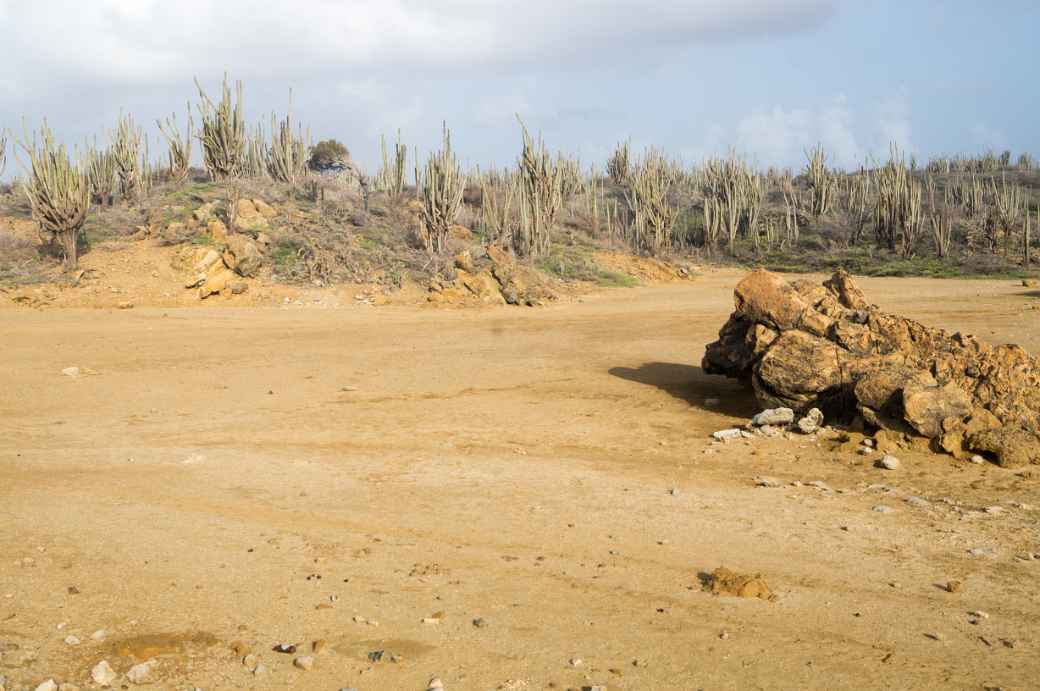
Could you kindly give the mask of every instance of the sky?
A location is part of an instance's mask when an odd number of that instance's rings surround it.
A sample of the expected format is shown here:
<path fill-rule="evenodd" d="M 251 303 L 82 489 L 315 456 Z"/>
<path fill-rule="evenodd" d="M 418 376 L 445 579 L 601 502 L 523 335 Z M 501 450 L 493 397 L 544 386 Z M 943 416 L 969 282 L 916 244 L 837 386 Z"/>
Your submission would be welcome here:
<path fill-rule="evenodd" d="M 44 117 L 60 139 L 72 145 L 95 138 L 104 143 L 121 112 L 130 113 L 156 137 L 155 119 L 175 113 L 183 124 L 189 101 L 198 102 L 194 76 L 214 95 L 225 71 L 244 82 L 247 119 L 268 124 L 272 113 L 285 114 L 291 88 L 293 112 L 317 140 L 331 137 L 342 141 L 369 173 L 379 165 L 379 135 L 400 136 L 424 155 L 438 147 L 442 121 L 450 126 L 456 151 L 466 165 L 512 165 L 522 144 L 517 114 L 553 148 L 581 157 L 583 164 L 601 166 L 618 141 L 630 140 L 637 151 L 654 146 L 688 163 L 733 150 L 759 165 L 802 166 L 806 149 L 821 142 L 834 165 L 848 168 L 886 157 L 890 141 L 920 158 L 1008 149 L 1040 154 L 1040 85 L 1033 70 L 1040 62 L 1040 3 L 1030 0 L 855 0 L 411 0 L 179 0 L 0 0 L 0 127 L 23 139 Z"/>

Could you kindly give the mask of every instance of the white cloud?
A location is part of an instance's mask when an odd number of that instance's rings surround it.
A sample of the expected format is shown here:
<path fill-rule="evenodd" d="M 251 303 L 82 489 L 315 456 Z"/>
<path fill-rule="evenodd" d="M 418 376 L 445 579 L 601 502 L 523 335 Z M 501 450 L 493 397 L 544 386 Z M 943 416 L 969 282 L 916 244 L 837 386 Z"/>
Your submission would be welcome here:
<path fill-rule="evenodd" d="M 432 65 L 478 68 L 490 65 L 614 60 L 619 44 L 671 45 L 744 35 L 785 34 L 817 26 L 835 11 L 836 0 L 720 0 L 639 2 L 635 0 L 529 0 L 521 6 L 508 0 L 386 0 L 382 1 L 274 0 L 260 3 L 250 0 L 47 0 L 0 0 L 0 42 L 6 49 L 0 79 L 19 79 L 26 89 L 36 80 L 86 79 L 104 83 L 165 83 L 229 69 L 244 78 L 324 76 L 346 70 L 424 69 Z"/>

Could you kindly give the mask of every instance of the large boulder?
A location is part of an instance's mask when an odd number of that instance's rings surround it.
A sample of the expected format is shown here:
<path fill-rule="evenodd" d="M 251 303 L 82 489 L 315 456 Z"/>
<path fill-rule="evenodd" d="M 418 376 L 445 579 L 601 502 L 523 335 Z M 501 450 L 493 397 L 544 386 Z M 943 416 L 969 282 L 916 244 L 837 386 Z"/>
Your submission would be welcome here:
<path fill-rule="evenodd" d="M 235 234 L 228 237 L 223 255 L 224 264 L 240 276 L 249 277 L 256 275 L 263 263 L 263 258 L 256 243 L 247 237 Z"/>
<path fill-rule="evenodd" d="M 830 419 L 862 417 L 869 425 L 899 433 L 934 440 L 933 446 L 958 455 L 972 451 L 987 454 L 1003 466 L 1040 462 L 1040 362 L 1016 345 L 991 346 L 964 334 L 952 334 L 882 311 L 869 304 L 850 276 L 842 270 L 821 285 L 803 279 L 789 283 L 771 272 L 759 270 L 744 278 L 735 289 L 735 310 L 721 330 L 717 341 L 708 345 L 701 365 L 706 373 L 727 375 L 750 383 L 763 407 L 788 407 L 800 413 L 820 407 Z"/>

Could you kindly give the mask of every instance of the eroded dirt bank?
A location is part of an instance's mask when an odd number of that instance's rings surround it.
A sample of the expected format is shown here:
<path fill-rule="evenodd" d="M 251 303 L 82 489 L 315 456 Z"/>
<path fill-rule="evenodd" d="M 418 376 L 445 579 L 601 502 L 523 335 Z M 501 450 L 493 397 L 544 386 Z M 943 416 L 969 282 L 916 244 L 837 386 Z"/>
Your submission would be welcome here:
<path fill-rule="evenodd" d="M 1031 688 L 1040 672 L 1038 575 L 1040 479 L 1037 466 L 1013 470 L 904 451 L 898 471 L 879 470 L 871 457 L 801 437 L 712 445 L 710 432 L 743 423 L 756 409 L 754 397 L 734 382 L 700 372 L 700 356 L 730 312 L 737 273 L 720 272 L 680 286 L 610 291 L 541 309 L 500 308 L 449 312 L 400 307 L 329 309 L 224 308 L 0 311 L 0 673 L 14 689 L 51 679 L 90 687 L 90 668 L 105 658 L 120 677 L 135 663 L 155 657 L 154 688 L 424 689 L 434 675 L 449 689 L 572 689 L 603 684 L 609 689 L 834 688 Z M 863 279 L 864 292 L 885 309 L 933 325 L 1040 352 L 1035 293 L 1007 282 Z M 714 596 L 702 588 L 702 576 L 720 566 L 764 575 L 775 597 L 773 601 Z M 328 642 L 307 672 L 271 647 L 294 642 L 303 654 L 318 639 Z M 235 643 L 257 655 L 265 670 L 250 674 Z M 97 372 L 73 378 L 60 373 L 70 365 Z"/>

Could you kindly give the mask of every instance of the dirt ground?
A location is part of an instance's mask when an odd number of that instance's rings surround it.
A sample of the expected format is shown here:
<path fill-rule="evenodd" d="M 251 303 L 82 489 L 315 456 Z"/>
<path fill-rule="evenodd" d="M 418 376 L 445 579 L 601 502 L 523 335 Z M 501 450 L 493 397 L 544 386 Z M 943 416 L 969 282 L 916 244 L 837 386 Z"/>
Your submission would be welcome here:
<path fill-rule="evenodd" d="M 710 432 L 741 424 L 757 410 L 752 396 L 734 382 L 702 374 L 699 358 L 729 314 L 737 273 L 725 270 L 683 284 L 604 291 L 548 307 L 445 310 L 403 306 L 226 306 L 0 310 L 0 670 L 9 691 L 52 679 L 90 688 L 90 669 L 104 658 L 122 676 L 133 664 L 155 657 L 151 688 L 423 689 L 437 676 L 447 689 L 732 689 L 771 688 L 1028 689 L 1040 681 L 1040 533 L 1040 467 L 1015 471 L 914 452 L 900 453 L 902 468 L 889 472 L 822 436 L 712 444 Z M 862 280 L 866 295 L 885 308 L 936 325 L 1040 351 L 1040 295 L 1007 281 Z M 705 575 L 720 566 L 765 578 L 774 600 L 727 597 L 704 590 Z M 319 639 L 327 644 L 308 671 L 292 664 Z M 263 663 L 258 675 L 241 663 L 247 648 Z M 271 651 L 279 643 L 297 644 L 296 655 Z M 61 374 L 70 365 L 84 369 L 78 379 Z"/>

